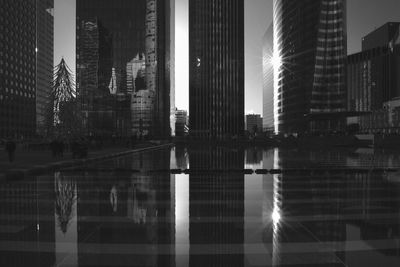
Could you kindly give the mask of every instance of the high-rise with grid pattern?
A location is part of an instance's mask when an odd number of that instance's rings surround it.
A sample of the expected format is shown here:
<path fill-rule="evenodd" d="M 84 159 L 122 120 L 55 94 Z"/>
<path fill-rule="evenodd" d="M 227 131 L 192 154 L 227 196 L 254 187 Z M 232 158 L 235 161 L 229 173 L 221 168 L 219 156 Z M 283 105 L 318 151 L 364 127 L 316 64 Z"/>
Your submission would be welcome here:
<path fill-rule="evenodd" d="M 274 55 L 278 58 L 274 73 L 274 119 L 276 132 L 293 133 L 329 131 L 337 131 L 342 129 L 343 121 L 334 115 L 346 112 L 346 56 L 347 50 L 346 39 L 346 0 L 305 0 L 301 1 L 283 0 L 274 0 Z"/>
<path fill-rule="evenodd" d="M 244 0 L 189 0 L 189 109 L 190 119 L 189 123 L 190 135 L 199 138 L 206 139 L 210 138 L 221 139 L 242 135 L 244 128 Z"/>

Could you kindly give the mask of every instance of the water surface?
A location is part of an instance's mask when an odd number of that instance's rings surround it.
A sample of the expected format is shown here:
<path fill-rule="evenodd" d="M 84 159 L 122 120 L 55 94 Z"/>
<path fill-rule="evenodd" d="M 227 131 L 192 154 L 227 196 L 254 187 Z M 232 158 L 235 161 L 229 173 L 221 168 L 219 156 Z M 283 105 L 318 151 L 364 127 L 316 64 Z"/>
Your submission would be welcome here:
<path fill-rule="evenodd" d="M 155 150 L 97 163 L 75 170 L 71 169 L 16 181 L 0 183 L 0 266 L 400 266 L 400 175 L 374 169 L 400 167 L 400 153 L 365 149 L 328 151 L 242 149 L 217 147 L 190 148 L 176 147 L 169 149 Z M 293 172 L 281 174 L 247 175 L 231 170 L 244 169 L 299 169 L 338 170 L 355 169 L 354 173 L 337 171 Z M 196 170 L 190 174 L 172 174 L 167 170 L 176 168 Z M 368 170 L 357 172 L 361 168 Z M 216 172 L 209 170 L 226 170 Z"/>

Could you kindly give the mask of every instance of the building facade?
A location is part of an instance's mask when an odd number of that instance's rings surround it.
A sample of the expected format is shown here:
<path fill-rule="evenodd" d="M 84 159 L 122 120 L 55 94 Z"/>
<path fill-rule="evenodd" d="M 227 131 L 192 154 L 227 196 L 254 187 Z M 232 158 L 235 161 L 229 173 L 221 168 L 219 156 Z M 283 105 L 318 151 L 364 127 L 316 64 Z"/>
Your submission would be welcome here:
<path fill-rule="evenodd" d="M 383 103 L 390 100 L 395 97 L 400 96 L 400 81 L 397 74 L 400 69 L 400 46 L 398 45 L 392 48 L 386 47 L 379 47 L 353 54 L 348 56 L 348 68 L 347 72 L 348 82 L 347 107 L 349 111 L 368 112 L 382 109 Z"/>
<path fill-rule="evenodd" d="M 346 111 L 346 56 L 347 52 L 346 29 L 346 0 L 306 0 L 302 1 L 280 0 L 274 0 L 274 55 L 275 59 L 274 78 L 274 111 L 275 133 L 294 133 L 324 131 L 333 131 L 341 129 L 344 123 L 340 120 L 323 119 L 325 114 L 339 113 Z M 312 119 L 317 116 L 321 119 Z"/>
<path fill-rule="evenodd" d="M 37 59 L 36 82 L 36 132 L 40 135 L 46 134 L 45 119 L 46 121 L 46 110 L 48 107 L 48 100 L 52 90 L 54 57 L 53 53 L 54 25 L 54 0 L 36 0 L 36 9 L 37 15 L 36 19 L 37 27 Z"/>
<path fill-rule="evenodd" d="M 262 132 L 263 126 L 263 118 L 258 114 L 250 114 L 246 115 L 246 131 L 253 134 Z"/>
<path fill-rule="evenodd" d="M 185 110 L 176 110 L 175 113 L 175 135 L 181 137 L 186 135 L 188 131 L 188 118 L 187 111 Z"/>
<path fill-rule="evenodd" d="M 396 43 L 400 42 L 400 35 L 399 37 L 400 29 L 400 22 L 388 22 L 365 36 L 365 37 L 362 38 L 362 51 L 364 51 L 372 49 L 378 47 L 386 47 L 391 43 Z"/>
<path fill-rule="evenodd" d="M 141 0 L 132 2 L 122 0 L 112 1 L 77 0 L 77 88 L 78 96 L 81 102 L 85 125 L 88 133 L 107 135 L 128 136 L 138 134 L 139 120 L 145 120 L 149 122 L 147 135 L 162 137 L 169 136 L 170 129 L 169 120 L 169 103 L 170 99 L 169 90 L 169 14 L 170 10 L 169 1 Z M 139 99 L 143 94 L 142 90 L 149 91 L 145 95 L 151 99 L 146 99 L 145 112 L 137 112 L 137 108 L 143 107 L 143 101 Z M 136 83 L 140 84 L 140 88 L 136 87 Z M 147 119 L 150 111 L 151 119 Z M 144 113 L 146 118 L 141 118 Z"/>
<path fill-rule="evenodd" d="M 220 139 L 243 135 L 244 127 L 244 10 L 244 0 L 189 0 L 189 103 L 190 125 L 190 135 L 196 138 L 214 138 Z"/>
<path fill-rule="evenodd" d="M 273 66 L 272 62 L 273 52 L 273 23 L 268 28 L 263 37 L 263 56 L 262 54 L 263 60 L 262 66 L 263 68 L 263 123 L 262 127 L 263 131 L 267 131 L 270 132 L 274 130 L 274 116 L 273 95 L 274 91 L 273 72 Z"/>
<path fill-rule="evenodd" d="M 14 0 L 16 1 L 0 0 L 0 31 L 1 35 L 0 42 L 0 138 L 22 138 L 32 137 L 36 131 L 36 76 L 37 72 L 36 59 L 37 54 L 36 49 L 37 32 L 36 27 L 36 1 Z"/>

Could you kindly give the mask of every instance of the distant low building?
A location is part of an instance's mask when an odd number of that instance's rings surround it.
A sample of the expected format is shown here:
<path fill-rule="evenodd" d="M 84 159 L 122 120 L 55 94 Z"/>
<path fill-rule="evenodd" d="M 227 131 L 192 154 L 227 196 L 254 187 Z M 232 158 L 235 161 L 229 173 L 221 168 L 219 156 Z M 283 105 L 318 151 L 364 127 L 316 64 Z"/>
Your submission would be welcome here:
<path fill-rule="evenodd" d="M 188 118 L 187 111 L 185 110 L 176 110 L 175 113 L 175 119 L 176 117 L 175 126 L 175 136 L 181 136 L 179 137 L 185 136 L 188 132 Z"/>
<path fill-rule="evenodd" d="M 249 133 L 253 134 L 257 132 L 262 132 L 263 127 L 262 129 L 263 120 L 260 114 L 249 114 L 247 115 L 246 116 L 246 129 Z"/>
<path fill-rule="evenodd" d="M 370 114 L 364 115 L 359 118 L 360 132 L 367 133 L 372 133 L 395 134 L 400 134 L 400 97 L 394 99 L 390 101 L 385 102 L 382 109 L 374 111 Z"/>

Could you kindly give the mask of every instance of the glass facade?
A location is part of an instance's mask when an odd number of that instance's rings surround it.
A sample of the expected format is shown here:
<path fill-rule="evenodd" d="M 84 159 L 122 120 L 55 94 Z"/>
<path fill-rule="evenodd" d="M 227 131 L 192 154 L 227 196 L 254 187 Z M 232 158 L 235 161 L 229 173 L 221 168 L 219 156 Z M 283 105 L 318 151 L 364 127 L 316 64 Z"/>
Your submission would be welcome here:
<path fill-rule="evenodd" d="M 343 125 L 341 121 L 325 120 L 315 120 L 309 119 L 312 115 L 342 112 L 346 111 L 346 56 L 347 50 L 346 39 L 346 0 L 306 0 L 302 1 L 274 0 L 274 53 L 280 60 L 280 66 L 276 66 L 274 77 L 275 81 L 274 90 L 274 109 L 275 131 L 291 133 L 340 130 Z"/>
<path fill-rule="evenodd" d="M 119 0 L 111 1 L 77 0 L 77 90 L 82 106 L 85 127 L 88 133 L 104 135 L 108 136 L 113 135 L 119 136 L 144 135 L 164 137 L 169 135 L 169 66 L 168 54 L 169 44 L 169 1 L 144 0 L 132 1 Z"/>
<path fill-rule="evenodd" d="M 30 137 L 35 134 L 36 120 L 35 116 L 36 88 L 36 1 L 17 0 L 13 1 L 4 0 L 0 0 L 0 32 L 1 36 L 0 41 L 0 138 L 4 138 L 8 137 L 13 138 Z"/>
<path fill-rule="evenodd" d="M 396 78 L 396 54 L 387 47 L 380 47 L 365 51 L 348 56 L 348 88 L 347 105 L 349 111 L 354 111 L 367 112 L 381 109 L 384 102 L 388 101 L 394 97 L 398 96 L 398 92 Z M 400 51 L 398 47 L 395 51 Z M 397 58 L 399 58 L 400 54 L 397 54 Z"/>
<path fill-rule="evenodd" d="M 263 37 L 263 131 L 274 131 L 274 120 L 273 97 L 273 91 L 274 93 L 273 86 L 274 86 L 273 79 L 273 67 L 272 63 L 273 51 L 273 24 L 271 24 L 265 33 Z"/>
<path fill-rule="evenodd" d="M 37 63 L 36 86 L 36 130 L 38 134 L 42 135 L 46 133 L 45 125 L 46 109 L 48 106 L 48 99 L 51 92 L 53 79 L 53 50 L 54 28 L 54 0 L 36 0 L 37 10 L 37 16 L 36 20 L 37 24 Z"/>
<path fill-rule="evenodd" d="M 190 135 L 199 138 L 228 138 L 242 135 L 244 130 L 244 0 L 189 0 L 189 95 Z"/>

